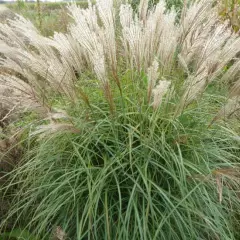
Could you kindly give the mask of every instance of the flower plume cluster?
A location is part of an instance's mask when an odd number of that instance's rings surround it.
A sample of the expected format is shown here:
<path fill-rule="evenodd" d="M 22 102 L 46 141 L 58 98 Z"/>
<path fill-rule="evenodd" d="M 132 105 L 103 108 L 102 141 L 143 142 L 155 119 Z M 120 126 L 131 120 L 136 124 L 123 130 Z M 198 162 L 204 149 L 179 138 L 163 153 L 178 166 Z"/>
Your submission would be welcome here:
<path fill-rule="evenodd" d="M 48 112 L 52 110 L 46 100 L 51 93 L 60 94 L 74 103 L 79 95 L 88 103 L 88 97 L 79 79 L 87 73 L 93 74 L 97 84 L 103 93 L 113 113 L 115 108 L 114 96 L 116 92 L 113 88 L 117 86 L 122 95 L 126 83 L 121 81 L 121 72 L 128 71 L 146 74 L 148 83 L 141 87 L 146 89 L 146 98 L 149 105 L 157 109 L 172 88 L 179 98 L 175 106 L 175 113 L 178 115 L 204 92 L 209 84 L 215 81 L 231 83 L 232 87 L 229 94 L 229 101 L 217 115 L 221 116 L 224 112 L 230 115 L 239 107 L 239 92 L 240 60 L 237 56 L 240 51 L 240 36 L 228 29 L 228 23 L 220 21 L 211 0 L 197 1 L 183 9 L 180 19 L 176 18 L 177 14 L 175 10 L 167 11 L 164 0 L 160 1 L 155 7 L 149 8 L 148 0 L 141 0 L 137 14 L 132 8 L 130 4 L 120 4 L 118 9 L 114 5 L 113 0 L 97 0 L 95 5 L 90 0 L 88 9 L 82 9 L 74 4 L 68 6 L 68 11 L 74 22 L 69 25 L 68 34 L 56 33 L 50 38 L 43 37 L 31 22 L 19 16 L 5 24 L 0 24 L 0 84 L 2 89 L 10 88 L 12 92 L 11 100 L 0 92 L 1 101 L 7 105 L 13 104 L 24 107 L 39 106 Z M 179 72 L 185 76 L 183 81 L 172 80 Z M 136 80 L 129 77 L 128 81 L 142 81 L 141 76 Z"/>

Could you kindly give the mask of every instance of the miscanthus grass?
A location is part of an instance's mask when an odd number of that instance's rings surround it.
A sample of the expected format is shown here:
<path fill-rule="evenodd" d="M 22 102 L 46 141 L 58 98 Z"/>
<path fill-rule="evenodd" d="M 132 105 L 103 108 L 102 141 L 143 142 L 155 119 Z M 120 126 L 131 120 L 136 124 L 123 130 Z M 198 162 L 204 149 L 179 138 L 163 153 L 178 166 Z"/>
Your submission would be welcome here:
<path fill-rule="evenodd" d="M 1 225 L 3 230 L 8 219 L 14 219 L 16 225 L 31 232 L 38 239 L 49 239 L 56 228 L 67 238 L 72 239 L 206 239 L 238 239 L 239 217 L 239 176 L 240 146 L 237 121 L 239 104 L 239 65 L 240 37 L 228 28 L 228 23 L 219 21 L 216 9 L 212 1 L 200 1 L 185 7 L 179 17 L 174 9 L 167 11 L 163 0 L 153 8 L 149 8 L 148 1 L 142 0 L 136 13 L 128 3 L 115 4 L 110 0 L 97 0 L 94 6 L 90 1 L 88 9 L 82 9 L 73 4 L 67 8 L 74 21 L 69 27 L 67 34 L 57 33 L 51 38 L 42 37 L 31 23 L 20 16 L 0 26 L 0 85 L 11 91 L 11 96 L 1 95 L 2 102 L 11 110 L 30 113 L 37 112 L 31 120 L 22 123 L 26 150 L 25 156 L 13 172 L 9 174 L 9 181 L 3 190 L 7 196 L 11 191 L 12 206 Z"/>

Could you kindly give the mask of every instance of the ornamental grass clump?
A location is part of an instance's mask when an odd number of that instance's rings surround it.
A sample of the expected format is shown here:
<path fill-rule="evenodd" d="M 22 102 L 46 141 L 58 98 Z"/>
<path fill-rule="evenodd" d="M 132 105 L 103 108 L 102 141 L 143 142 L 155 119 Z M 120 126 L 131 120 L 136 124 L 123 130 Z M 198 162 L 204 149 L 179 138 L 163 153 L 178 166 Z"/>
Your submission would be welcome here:
<path fill-rule="evenodd" d="M 0 26 L 0 85 L 12 91 L 10 96 L 1 95 L 2 102 L 24 114 L 21 125 L 25 142 L 26 154 L 15 170 L 9 174 L 9 181 L 3 189 L 6 195 L 11 192 L 12 206 L 1 225 L 3 230 L 8 219 L 14 219 L 16 224 L 40 239 L 48 239 L 57 226 L 69 239 L 238 239 L 240 201 L 238 192 L 239 184 L 240 142 L 235 118 L 240 105 L 239 63 L 240 37 L 218 19 L 218 12 L 211 0 L 192 3 L 176 21 L 177 12 L 166 10 L 164 1 L 160 1 L 155 7 L 149 8 L 147 0 L 142 0 L 136 13 L 130 5 L 122 3 L 117 8 L 111 0 L 98 0 L 86 9 L 82 9 L 73 4 L 67 8 L 74 22 L 68 26 L 68 33 L 55 33 L 52 38 L 43 37 L 30 22 L 20 16 Z"/>

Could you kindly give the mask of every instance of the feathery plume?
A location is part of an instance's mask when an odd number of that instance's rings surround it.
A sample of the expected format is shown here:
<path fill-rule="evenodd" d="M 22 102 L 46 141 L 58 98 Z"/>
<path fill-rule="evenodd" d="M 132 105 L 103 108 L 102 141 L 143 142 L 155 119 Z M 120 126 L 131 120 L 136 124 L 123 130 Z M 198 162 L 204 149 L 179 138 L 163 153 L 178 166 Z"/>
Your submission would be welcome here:
<path fill-rule="evenodd" d="M 113 0 L 97 0 L 96 3 L 98 12 L 101 20 L 103 24 L 102 31 L 101 40 L 103 44 L 105 52 L 105 54 L 107 57 L 109 64 L 114 72 L 118 71 L 117 70 L 116 46 L 115 31 L 115 10 L 113 6 Z"/>
<path fill-rule="evenodd" d="M 214 118 L 212 122 L 213 122 L 219 119 L 224 118 L 222 119 L 227 119 L 232 117 L 237 113 L 240 111 L 240 95 L 236 96 L 235 96 L 229 99 L 225 105 L 225 106 L 222 107 L 215 118 Z"/>
<path fill-rule="evenodd" d="M 31 136 L 35 136 L 38 135 L 41 137 L 39 138 L 44 138 L 50 135 L 60 132 L 62 133 L 63 132 L 76 133 L 74 134 L 80 133 L 80 130 L 76 128 L 71 124 L 63 123 L 51 123 L 47 125 L 44 125 L 38 126 L 36 130 L 31 133 Z"/>
<path fill-rule="evenodd" d="M 161 105 L 163 98 L 167 93 L 171 84 L 171 82 L 169 81 L 164 80 L 160 80 L 158 83 L 158 84 L 153 90 L 153 101 L 152 105 L 154 109 L 156 109 Z"/>
<path fill-rule="evenodd" d="M 151 67 L 148 68 L 147 77 L 148 75 L 148 102 L 150 103 L 151 98 L 152 94 L 152 90 L 153 90 L 156 84 L 157 80 L 159 76 L 158 70 L 159 66 L 158 62 L 155 59 Z"/>
<path fill-rule="evenodd" d="M 230 90 L 230 95 L 229 93 L 230 98 L 237 96 L 240 96 L 240 79 L 237 81 L 236 81 Z"/>
<path fill-rule="evenodd" d="M 140 0 L 139 7 L 139 17 L 141 21 L 145 22 L 147 17 L 148 8 L 148 4 L 149 0 Z"/>
<path fill-rule="evenodd" d="M 160 60 L 161 65 L 163 71 L 170 72 L 173 63 L 175 50 L 176 52 L 179 31 L 175 23 L 176 12 L 172 11 L 169 13 L 165 14 L 165 5 L 164 1 L 160 1 L 153 10 L 148 10 L 145 6 L 148 1 L 142 1 L 140 7 L 144 13 L 145 17 L 143 22 L 140 15 L 134 18 L 131 7 L 128 5 L 122 5 L 120 9 L 120 20 L 122 27 L 122 36 L 121 40 L 124 47 L 124 53 L 129 65 L 133 68 L 134 67 L 139 71 L 143 70 L 147 71 L 147 69 L 152 63 L 156 57 Z M 149 14 L 145 14 L 146 10 Z"/>

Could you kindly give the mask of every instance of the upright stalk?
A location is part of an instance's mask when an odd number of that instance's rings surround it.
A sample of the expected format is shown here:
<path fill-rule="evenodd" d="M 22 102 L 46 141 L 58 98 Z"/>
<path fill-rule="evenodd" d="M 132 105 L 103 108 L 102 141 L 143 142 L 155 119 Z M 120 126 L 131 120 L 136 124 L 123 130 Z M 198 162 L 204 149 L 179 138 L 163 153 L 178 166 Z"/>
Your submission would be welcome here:
<path fill-rule="evenodd" d="M 37 5 L 37 10 L 38 22 L 40 31 L 42 31 L 42 22 L 41 7 L 40 0 L 37 0 L 37 4 L 36 7 Z"/>

